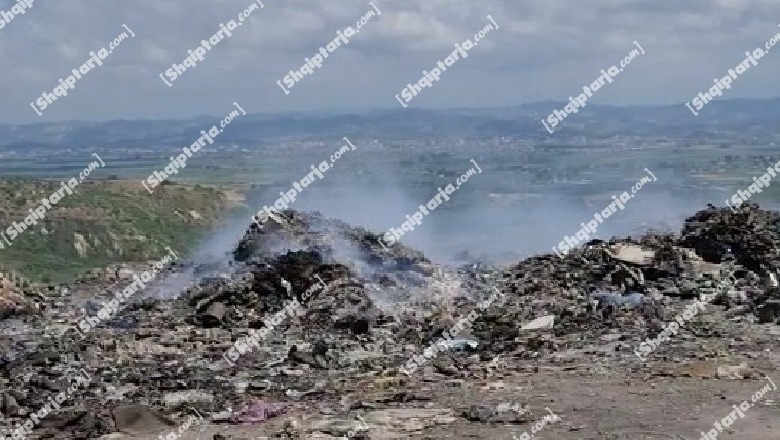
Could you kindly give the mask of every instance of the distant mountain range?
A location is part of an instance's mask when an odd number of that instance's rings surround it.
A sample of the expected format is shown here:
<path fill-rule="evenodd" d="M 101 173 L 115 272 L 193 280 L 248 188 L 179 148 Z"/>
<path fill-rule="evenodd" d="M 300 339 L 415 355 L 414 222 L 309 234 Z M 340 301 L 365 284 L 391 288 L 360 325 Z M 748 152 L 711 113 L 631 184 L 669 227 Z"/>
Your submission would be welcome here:
<path fill-rule="evenodd" d="M 242 116 L 234 121 L 219 138 L 219 143 L 253 146 L 282 139 L 308 139 L 340 138 L 346 136 L 406 139 L 434 136 L 470 137 L 511 136 L 534 140 L 557 139 L 562 140 L 575 137 L 604 138 L 615 136 L 667 136 L 671 138 L 700 138 L 729 133 L 758 138 L 776 137 L 776 127 L 780 126 L 780 98 L 719 100 L 709 103 L 695 117 L 683 104 L 655 106 L 627 106 L 589 105 L 576 114 L 569 115 L 551 136 L 540 121 L 555 109 L 562 109 L 566 102 L 539 102 L 504 108 L 434 110 L 407 108 L 373 110 L 358 114 L 291 113 L 274 115 L 262 114 Z M 115 147 L 162 147 L 192 143 L 200 134 L 200 130 L 206 129 L 220 120 L 220 116 L 202 117 L 180 120 L 121 120 L 105 122 L 68 122 L 19 125 L 0 125 L 0 148 L 80 148 L 90 146 Z"/>

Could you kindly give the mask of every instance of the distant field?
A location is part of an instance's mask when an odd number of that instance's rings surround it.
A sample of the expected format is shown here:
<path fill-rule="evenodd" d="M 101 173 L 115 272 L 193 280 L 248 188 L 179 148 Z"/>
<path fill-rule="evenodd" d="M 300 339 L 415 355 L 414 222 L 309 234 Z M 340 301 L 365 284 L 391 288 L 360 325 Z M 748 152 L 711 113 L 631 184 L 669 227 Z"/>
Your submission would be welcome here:
<path fill-rule="evenodd" d="M 164 255 L 166 245 L 183 254 L 196 243 L 202 231 L 208 228 L 236 202 L 236 196 L 222 189 L 176 184 L 159 186 L 151 196 L 137 181 L 87 181 L 77 187 L 74 194 L 64 198 L 46 214 L 44 219 L 20 234 L 0 251 L 0 267 L 16 271 L 32 281 L 55 283 L 67 282 L 91 269 L 121 262 L 155 260 Z M 14 222 L 21 223 L 28 214 L 28 209 L 37 207 L 43 199 L 59 189 L 59 185 L 48 181 L 16 179 L 0 181 L 0 230 L 5 231 Z"/>

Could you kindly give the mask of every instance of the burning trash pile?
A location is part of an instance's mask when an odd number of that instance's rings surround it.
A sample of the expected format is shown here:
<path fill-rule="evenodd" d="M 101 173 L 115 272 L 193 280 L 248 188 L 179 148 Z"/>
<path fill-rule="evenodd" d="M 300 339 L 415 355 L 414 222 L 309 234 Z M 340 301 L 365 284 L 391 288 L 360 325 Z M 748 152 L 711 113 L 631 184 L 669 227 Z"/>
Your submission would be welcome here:
<path fill-rule="evenodd" d="M 765 342 L 756 327 L 780 322 L 780 288 L 777 281 L 780 256 L 780 215 L 746 204 L 737 212 L 711 207 L 687 219 L 680 235 L 651 233 L 641 237 L 592 241 L 563 257 L 538 255 L 506 268 L 477 264 L 455 268 L 436 266 L 421 253 L 398 244 L 385 250 L 374 233 L 313 213 L 286 211 L 261 227 L 252 224 L 233 253 L 233 274 L 219 278 L 211 277 L 168 299 L 138 297 L 119 312 L 120 318 L 108 321 L 82 336 L 70 329 L 92 301 L 102 302 L 116 286 L 78 284 L 67 296 L 53 297 L 32 316 L 23 316 L 21 330 L 5 320 L 0 405 L 7 430 L 22 426 L 36 413 L 35 433 L 43 438 L 91 438 L 112 433 L 156 436 L 199 414 L 209 425 L 263 427 L 279 419 L 273 434 L 290 438 L 314 434 L 336 437 L 377 429 L 398 437 L 439 424 L 488 422 L 497 416 L 484 408 L 452 403 L 452 407 L 430 406 L 422 390 L 442 382 L 484 379 L 495 371 L 495 360 L 501 356 L 503 374 L 537 369 L 542 365 L 566 366 L 585 364 L 646 374 L 668 374 L 669 364 L 682 365 L 720 350 L 703 345 L 730 335 L 754 332 L 758 351 Z M 58 410 L 41 418 L 39 411 L 55 394 L 72 389 Z M 76 388 L 64 379 L 79 372 L 89 379 Z M 523 423 L 534 418 L 528 411 L 508 423 Z M 360 429 L 355 429 L 354 411 L 362 412 Z M 315 412 L 321 417 L 317 422 L 308 419 Z"/>

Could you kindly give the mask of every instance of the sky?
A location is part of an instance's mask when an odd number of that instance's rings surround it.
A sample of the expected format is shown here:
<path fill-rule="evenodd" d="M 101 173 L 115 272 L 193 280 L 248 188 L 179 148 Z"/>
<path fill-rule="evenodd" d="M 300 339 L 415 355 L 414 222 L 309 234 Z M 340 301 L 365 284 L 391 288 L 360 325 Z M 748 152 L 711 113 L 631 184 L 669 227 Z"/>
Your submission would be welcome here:
<path fill-rule="evenodd" d="M 378 108 L 402 108 L 396 97 L 408 83 L 416 82 L 463 42 L 490 23 L 498 25 L 467 53 L 407 105 L 419 108 L 502 107 L 547 100 L 566 101 L 638 46 L 645 51 L 588 103 L 634 105 L 682 103 L 690 100 L 745 59 L 745 52 L 762 46 L 780 30 L 780 2 L 776 0 L 478 0 L 374 0 L 267 0 L 238 27 L 205 54 L 205 58 L 168 85 L 161 78 L 174 63 L 180 63 L 197 47 L 256 0 L 34 0 L 31 7 L 0 28 L 0 123 L 26 123 L 74 120 L 153 119 L 186 118 L 198 115 L 224 115 L 236 101 L 249 113 L 356 111 Z M 777 76 L 780 66 L 780 44 L 733 84 L 723 98 L 759 98 L 780 96 Z M 360 30 L 285 94 L 278 84 L 290 70 L 297 70 L 340 32 L 374 10 L 380 10 Z M 75 87 L 42 109 L 34 103 L 45 92 L 52 93 L 59 83 L 126 29 L 133 31 L 102 62 L 76 80 Z M 16 2 L 1 0 L 0 9 L 8 12 Z"/>

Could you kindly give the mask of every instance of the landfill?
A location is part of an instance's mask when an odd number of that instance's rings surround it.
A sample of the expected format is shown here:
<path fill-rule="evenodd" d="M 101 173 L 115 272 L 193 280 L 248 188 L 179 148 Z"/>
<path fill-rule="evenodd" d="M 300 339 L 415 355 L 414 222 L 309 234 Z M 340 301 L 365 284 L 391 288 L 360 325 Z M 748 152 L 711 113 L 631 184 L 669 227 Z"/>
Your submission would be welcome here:
<path fill-rule="evenodd" d="M 618 372 L 639 381 L 655 378 L 756 379 L 772 372 L 777 338 L 767 329 L 780 325 L 780 215 L 747 203 L 736 212 L 711 206 L 688 217 L 679 233 L 648 233 L 643 236 L 593 240 L 561 257 L 551 254 L 534 256 L 505 267 L 476 261 L 456 268 L 437 264 L 402 243 L 383 248 L 377 233 L 314 213 L 287 210 L 261 227 L 252 222 L 231 256 L 229 275 L 206 276 L 167 296 L 140 294 L 105 322 L 82 335 L 76 324 L 129 283 L 108 270 L 64 288 L 35 293 L 4 284 L 0 298 L 3 339 L 0 408 L 5 437 L 35 417 L 29 438 L 116 439 L 159 439 L 174 431 L 179 438 L 205 439 L 306 438 L 447 438 L 447 429 L 475 436 L 492 426 L 510 427 L 516 432 L 528 430 L 552 408 L 563 417 L 544 429 L 580 430 L 568 424 L 566 409 L 519 392 L 510 401 L 489 398 L 513 376 L 533 377 L 551 372 L 597 375 Z M 56 412 L 41 411 L 60 392 L 67 396 Z M 696 300 L 705 304 L 695 317 L 681 318 Z M 416 357 L 426 361 L 410 374 L 401 367 Z M 169 277 L 188 268 L 184 261 L 165 269 Z M 196 422 L 182 431 L 178 428 L 194 413 Z M 433 357 L 425 349 L 444 339 Z M 124 267 L 134 271 L 146 269 L 140 265 Z M 462 319 L 476 316 L 466 327 Z"/>

